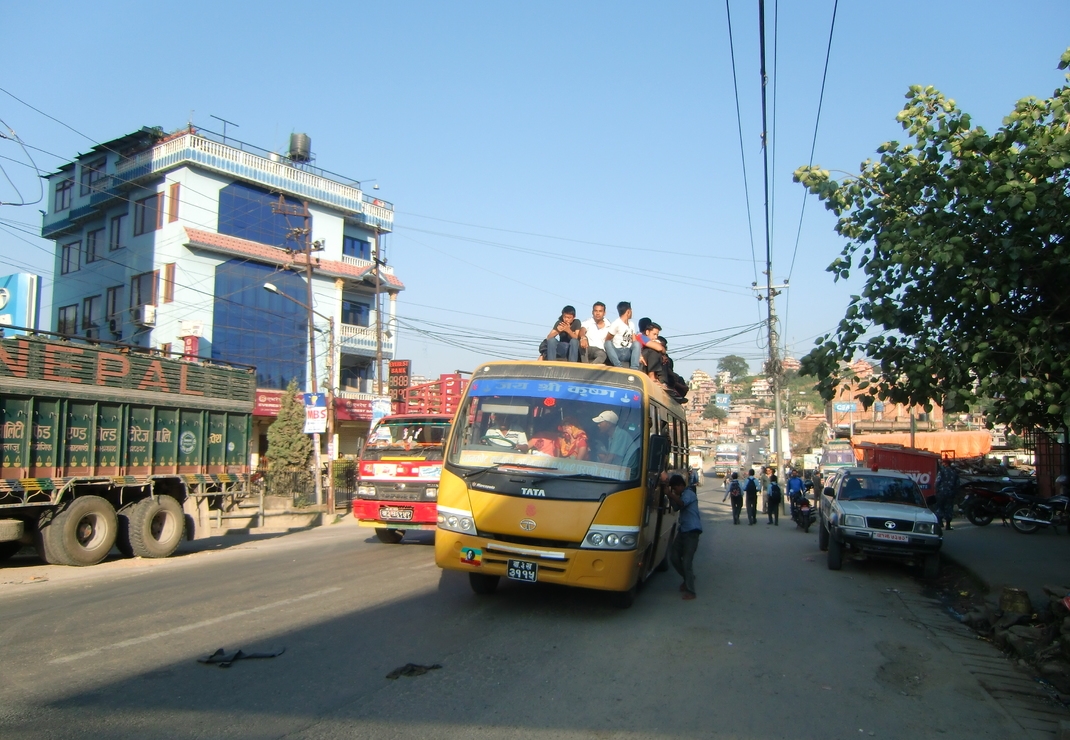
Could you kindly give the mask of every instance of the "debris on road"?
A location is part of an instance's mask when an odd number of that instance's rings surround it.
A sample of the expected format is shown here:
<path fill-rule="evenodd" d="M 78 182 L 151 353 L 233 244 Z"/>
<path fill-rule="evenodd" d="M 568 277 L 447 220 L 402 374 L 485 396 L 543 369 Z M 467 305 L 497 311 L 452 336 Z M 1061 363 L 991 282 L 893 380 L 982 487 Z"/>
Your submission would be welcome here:
<path fill-rule="evenodd" d="M 422 675 L 431 670 L 441 669 L 441 664 L 435 664 L 428 666 L 408 663 L 403 666 L 398 668 L 386 675 L 387 680 L 395 680 L 401 676 L 412 677 Z"/>
<path fill-rule="evenodd" d="M 264 652 L 246 653 L 239 649 L 231 653 L 227 653 L 223 648 L 219 648 L 212 654 L 203 658 L 198 658 L 197 662 L 204 664 L 208 664 L 217 665 L 221 668 L 228 668 L 235 662 L 239 660 L 262 659 L 277 657 L 285 652 L 285 647 L 275 650 Z"/>

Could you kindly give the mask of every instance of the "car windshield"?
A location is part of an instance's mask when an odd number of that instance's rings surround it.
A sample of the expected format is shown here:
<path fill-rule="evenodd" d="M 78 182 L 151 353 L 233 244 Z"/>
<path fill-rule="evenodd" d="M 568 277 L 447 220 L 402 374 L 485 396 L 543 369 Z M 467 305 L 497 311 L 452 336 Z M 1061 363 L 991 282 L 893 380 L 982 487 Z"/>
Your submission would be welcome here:
<path fill-rule="evenodd" d="M 547 477 L 580 476 L 630 482 L 639 476 L 643 420 L 640 395 L 637 391 L 607 386 L 538 379 L 495 379 L 473 381 L 457 418 L 458 425 L 448 456 L 448 462 L 475 471 L 489 469 L 508 470 L 511 465 L 519 469 L 544 473 Z"/>
<path fill-rule="evenodd" d="M 854 451 L 847 449 L 841 450 L 831 450 L 824 453 L 821 460 L 822 464 L 854 464 L 856 461 Z"/>
<path fill-rule="evenodd" d="M 849 501 L 877 501 L 885 503 L 893 503 L 924 506 L 922 495 L 915 482 L 908 478 L 871 475 L 846 475 L 840 489 L 838 500 Z"/>
<path fill-rule="evenodd" d="M 424 448 L 430 446 L 441 446 L 445 442 L 450 426 L 449 421 L 431 419 L 411 418 L 402 419 L 386 417 L 378 422 L 368 437 L 368 448 L 382 450 L 389 449 L 408 450 Z"/>

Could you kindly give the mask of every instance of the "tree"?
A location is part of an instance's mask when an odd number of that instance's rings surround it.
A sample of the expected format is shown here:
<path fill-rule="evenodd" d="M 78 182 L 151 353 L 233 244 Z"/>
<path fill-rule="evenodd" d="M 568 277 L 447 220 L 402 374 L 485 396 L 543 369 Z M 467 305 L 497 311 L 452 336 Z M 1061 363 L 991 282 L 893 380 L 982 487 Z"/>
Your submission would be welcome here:
<path fill-rule="evenodd" d="M 304 433 L 305 414 L 304 407 L 297 399 L 298 387 L 295 379 L 291 379 L 283 395 L 281 408 L 275 421 L 269 426 L 267 434 L 268 442 L 267 458 L 269 472 L 298 468 L 304 470 L 309 468 L 312 451 L 312 443 L 309 435 Z"/>
<path fill-rule="evenodd" d="M 717 367 L 719 372 L 729 372 L 733 380 L 749 375 L 749 367 L 747 361 L 742 357 L 735 355 L 729 355 L 720 359 Z"/>
<path fill-rule="evenodd" d="M 904 145 L 892 140 L 879 146 L 879 160 L 863 162 L 860 174 L 837 182 L 819 167 L 799 167 L 794 176 L 839 217 L 835 230 L 850 241 L 828 269 L 838 279 L 847 278 L 856 266 L 867 278 L 861 294 L 852 296 L 845 315 L 834 332 L 818 339 L 816 346 L 802 361 L 802 373 L 818 377 L 818 390 L 831 401 L 839 384 L 852 378 L 846 364 L 859 354 L 874 361 L 873 376 L 858 379 L 865 407 L 877 399 L 929 407 L 934 400 L 948 411 L 964 410 L 978 396 L 992 400 L 992 422 L 1052 429 L 1062 428 L 1070 402 L 1070 294 L 1066 285 L 1070 264 L 1070 75 L 1050 99 L 1022 98 L 994 134 L 971 125 L 970 117 L 932 87 L 911 86 L 906 105 L 896 118 L 914 141 Z M 1070 66 L 1070 49 L 1066 50 L 1058 68 Z"/>
<path fill-rule="evenodd" d="M 707 420 L 712 419 L 719 421 L 726 419 L 728 415 L 726 411 L 716 405 L 716 399 L 711 399 L 702 410 L 702 418 Z"/>

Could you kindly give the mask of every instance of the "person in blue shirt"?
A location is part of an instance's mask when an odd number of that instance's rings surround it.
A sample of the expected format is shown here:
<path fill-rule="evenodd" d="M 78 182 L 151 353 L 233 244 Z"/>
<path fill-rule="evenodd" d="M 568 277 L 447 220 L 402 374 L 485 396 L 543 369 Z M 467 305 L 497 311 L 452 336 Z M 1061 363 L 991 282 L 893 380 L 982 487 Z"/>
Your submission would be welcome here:
<path fill-rule="evenodd" d="M 680 587 L 684 600 L 692 600 L 696 598 L 693 566 L 693 562 L 702 530 L 696 491 L 688 486 L 684 477 L 674 473 L 669 479 L 666 494 L 673 508 L 680 512 L 678 533 L 672 543 L 670 555 L 670 562 L 684 580 Z"/>
<path fill-rule="evenodd" d="M 789 501 L 794 504 L 797 503 L 798 499 L 803 496 L 804 488 L 804 483 L 797 470 L 792 469 L 788 480 L 786 484 Z"/>

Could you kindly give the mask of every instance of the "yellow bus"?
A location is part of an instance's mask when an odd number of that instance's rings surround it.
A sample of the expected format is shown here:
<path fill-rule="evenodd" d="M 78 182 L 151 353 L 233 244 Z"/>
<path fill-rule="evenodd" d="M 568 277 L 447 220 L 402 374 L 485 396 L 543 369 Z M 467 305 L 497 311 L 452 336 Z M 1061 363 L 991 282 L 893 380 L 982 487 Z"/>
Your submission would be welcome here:
<path fill-rule="evenodd" d="M 544 362 L 493 362 L 477 368 L 463 398 L 448 440 L 437 505 L 436 562 L 442 568 L 467 572 L 474 592 L 492 594 L 502 577 L 524 582 L 544 582 L 611 591 L 617 604 L 630 607 L 640 584 L 656 569 L 667 569 L 669 547 L 679 519 L 659 490 L 660 473 L 686 471 L 688 455 L 687 427 L 682 408 L 643 373 L 630 369 L 574 363 Z"/>

